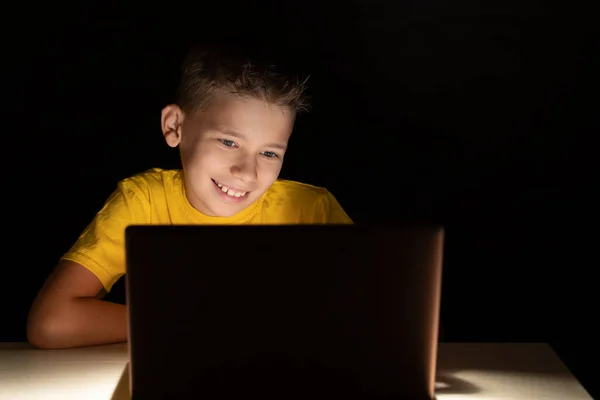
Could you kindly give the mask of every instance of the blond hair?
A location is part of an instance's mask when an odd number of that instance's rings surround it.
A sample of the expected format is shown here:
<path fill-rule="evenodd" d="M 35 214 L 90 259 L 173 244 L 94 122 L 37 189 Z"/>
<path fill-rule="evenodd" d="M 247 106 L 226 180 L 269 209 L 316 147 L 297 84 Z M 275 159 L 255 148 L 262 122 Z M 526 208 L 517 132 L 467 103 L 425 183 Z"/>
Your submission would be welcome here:
<path fill-rule="evenodd" d="M 306 111 L 308 107 L 308 101 L 305 95 L 306 83 L 307 79 L 301 79 L 297 76 L 289 76 L 282 72 L 274 65 L 252 60 L 230 50 L 199 48 L 193 48 L 188 54 L 183 63 L 180 83 L 178 93 L 178 104 L 186 112 L 193 112 L 203 108 L 208 104 L 216 91 L 223 91 L 245 97 L 257 98 L 276 105 L 287 107 L 295 113 Z"/>

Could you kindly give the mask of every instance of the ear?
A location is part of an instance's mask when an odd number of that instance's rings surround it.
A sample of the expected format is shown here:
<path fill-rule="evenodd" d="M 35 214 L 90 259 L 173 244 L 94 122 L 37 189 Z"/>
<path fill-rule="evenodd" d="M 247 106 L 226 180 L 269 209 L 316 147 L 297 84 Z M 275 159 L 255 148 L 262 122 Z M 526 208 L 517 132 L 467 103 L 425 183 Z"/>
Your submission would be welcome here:
<path fill-rule="evenodd" d="M 162 109 L 161 116 L 161 128 L 166 141 L 169 146 L 175 148 L 181 143 L 181 136 L 184 114 L 180 107 L 174 104 L 171 104 Z"/>

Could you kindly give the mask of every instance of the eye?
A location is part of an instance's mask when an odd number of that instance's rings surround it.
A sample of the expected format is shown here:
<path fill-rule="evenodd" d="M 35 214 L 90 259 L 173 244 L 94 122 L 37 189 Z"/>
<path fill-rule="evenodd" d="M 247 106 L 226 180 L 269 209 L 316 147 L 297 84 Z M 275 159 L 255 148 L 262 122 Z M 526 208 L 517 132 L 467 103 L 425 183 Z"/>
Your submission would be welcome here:
<path fill-rule="evenodd" d="M 226 139 L 219 139 L 220 142 L 227 147 L 236 147 L 236 145 L 234 141 Z"/>
<path fill-rule="evenodd" d="M 266 151 L 261 153 L 262 155 L 268 158 L 278 158 L 279 156 L 279 155 L 273 152 L 269 151 Z"/>

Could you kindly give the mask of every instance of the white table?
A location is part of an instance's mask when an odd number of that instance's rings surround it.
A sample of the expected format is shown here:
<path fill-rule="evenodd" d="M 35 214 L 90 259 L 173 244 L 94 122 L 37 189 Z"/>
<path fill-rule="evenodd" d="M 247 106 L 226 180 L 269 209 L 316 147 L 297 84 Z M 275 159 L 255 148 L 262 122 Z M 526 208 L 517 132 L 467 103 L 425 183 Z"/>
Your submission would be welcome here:
<path fill-rule="evenodd" d="M 559 359 L 548 345 L 539 343 L 440 343 L 437 379 L 437 399 L 442 400 L 460 400 L 464 399 L 499 400 L 503 399 L 583 400 L 592 399 Z M 117 400 L 128 399 L 127 360 L 127 345 L 123 344 L 64 350 L 38 350 L 25 343 L 0 343 L 0 400 L 44 400 L 48 399 L 65 400 Z"/>

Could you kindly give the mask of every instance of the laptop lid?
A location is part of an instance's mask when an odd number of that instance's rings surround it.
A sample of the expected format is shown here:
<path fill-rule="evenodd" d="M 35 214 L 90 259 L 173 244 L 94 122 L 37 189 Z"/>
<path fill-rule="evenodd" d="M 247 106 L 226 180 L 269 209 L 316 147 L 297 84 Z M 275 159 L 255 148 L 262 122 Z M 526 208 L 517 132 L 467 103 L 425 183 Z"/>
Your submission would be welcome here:
<path fill-rule="evenodd" d="M 131 226 L 126 230 L 127 292 L 129 312 L 132 399 L 227 398 L 254 396 L 282 399 L 316 397 L 375 399 L 392 398 L 433 399 L 441 285 L 443 230 L 438 227 L 393 227 L 350 225 L 296 225 L 290 226 Z"/>

